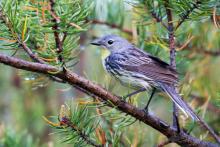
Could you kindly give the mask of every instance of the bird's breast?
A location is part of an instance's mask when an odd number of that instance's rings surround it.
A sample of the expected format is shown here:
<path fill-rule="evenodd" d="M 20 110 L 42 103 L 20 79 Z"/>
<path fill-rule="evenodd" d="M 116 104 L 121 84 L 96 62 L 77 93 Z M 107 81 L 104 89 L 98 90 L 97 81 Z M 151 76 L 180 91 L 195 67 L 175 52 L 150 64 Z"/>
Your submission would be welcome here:
<path fill-rule="evenodd" d="M 106 71 L 112 75 L 114 77 L 119 80 L 122 84 L 128 86 L 126 87 L 138 88 L 143 87 L 147 89 L 149 89 L 151 86 L 150 79 L 148 79 L 142 75 L 138 73 L 134 72 L 127 71 L 125 70 L 117 64 L 113 62 L 111 62 L 112 57 L 108 57 L 104 60 L 103 61 L 103 65 Z"/>

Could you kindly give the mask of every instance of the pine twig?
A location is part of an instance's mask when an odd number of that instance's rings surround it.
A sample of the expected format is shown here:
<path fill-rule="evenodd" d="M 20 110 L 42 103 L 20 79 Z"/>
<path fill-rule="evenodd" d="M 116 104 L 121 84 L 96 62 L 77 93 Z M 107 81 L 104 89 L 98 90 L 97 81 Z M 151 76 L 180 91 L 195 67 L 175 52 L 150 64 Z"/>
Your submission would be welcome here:
<path fill-rule="evenodd" d="M 19 43 L 25 51 L 30 57 L 32 59 L 37 62 L 44 64 L 46 63 L 35 54 L 33 52 L 27 45 L 27 44 L 19 39 L 19 35 L 18 37 L 18 41 Z"/>
<path fill-rule="evenodd" d="M 66 125 L 66 126 L 71 128 L 73 131 L 77 132 L 77 133 L 86 143 L 95 147 L 102 147 L 102 145 L 99 145 L 97 144 L 89 138 L 90 137 L 81 131 L 83 130 L 81 130 L 75 125 L 71 122 L 71 120 L 66 117 L 61 118 L 62 120 L 60 121 L 61 125 Z"/>
<path fill-rule="evenodd" d="M 176 31 L 187 18 L 188 20 L 189 15 L 196 9 L 198 8 L 198 7 L 201 3 L 201 1 L 197 0 L 194 4 L 193 2 L 193 6 L 188 10 L 187 11 L 184 15 L 183 13 L 183 15 L 179 21 L 176 27 L 175 28 Z"/>
<path fill-rule="evenodd" d="M 37 62 L 42 64 L 46 64 L 46 62 L 45 62 L 41 59 L 35 54 L 33 52 L 27 45 L 26 43 L 21 41 L 21 40 L 18 39 L 18 43 L 19 41 L 21 45 L 26 52 L 29 56 L 30 58 Z M 66 83 L 66 82 L 58 78 L 52 76 L 48 76 L 51 80 L 61 83 Z M 19 36 L 18 37 L 19 39 Z"/>
<path fill-rule="evenodd" d="M 168 29 L 168 27 L 163 21 L 156 13 L 152 11 L 151 13 L 152 17 L 157 21 L 155 22 L 160 22 L 162 25 L 163 26 L 167 29 Z"/>
<path fill-rule="evenodd" d="M 175 59 L 176 53 L 175 47 L 174 32 L 174 28 L 172 14 L 171 9 L 169 7 L 169 0 L 165 0 L 164 3 L 164 4 L 166 11 L 168 22 L 168 27 L 169 39 L 170 55 L 170 64 L 175 70 L 176 68 L 176 63 Z M 180 130 L 179 127 L 180 129 L 178 118 L 178 109 L 175 103 L 173 101 L 173 125 L 178 131 Z"/>
<path fill-rule="evenodd" d="M 58 55 L 58 60 L 62 63 L 63 61 L 63 59 L 62 54 L 61 56 L 63 50 L 62 43 L 59 37 L 59 31 L 58 33 L 59 28 L 58 24 L 60 23 L 60 20 L 56 14 L 55 10 L 54 6 L 55 8 L 55 2 L 54 0 L 50 0 L 50 12 L 53 19 L 52 18 L 52 22 L 54 22 L 54 26 L 53 24 L 52 28 L 54 32 L 54 36 L 56 45 L 56 51 Z"/>
<path fill-rule="evenodd" d="M 157 15 L 154 11 L 153 9 L 152 11 L 150 11 L 151 16 L 157 21 L 155 22 L 160 22 L 162 25 L 163 26 L 167 29 L 168 29 L 168 26 L 163 22 L 162 18 L 159 18 L 161 17 Z M 145 5 L 148 5 L 146 4 L 148 3 L 144 2 Z"/>
<path fill-rule="evenodd" d="M 46 62 L 45 62 L 41 59 L 35 54 L 33 53 L 31 49 L 27 46 L 28 45 L 20 40 L 18 40 L 23 48 L 32 60 L 33 60 L 37 62 L 42 64 L 46 64 Z M 52 76 L 48 76 L 51 80 L 61 83 L 66 83 L 66 82 L 58 78 Z"/>
<path fill-rule="evenodd" d="M 11 32 L 11 33 L 15 35 L 14 37 L 16 37 L 13 39 L 18 40 L 16 41 L 20 44 L 18 45 L 21 45 L 24 50 L 28 55 L 30 58 L 36 62 L 43 64 L 47 63 L 45 62 L 36 55 L 32 50 L 32 49 L 29 48 L 26 43 L 21 40 L 19 35 L 11 28 L 11 23 L 6 17 L 1 9 L 0 10 L 0 19 L 4 21 L 2 22 L 5 23 L 5 24 L 9 29 Z M 61 83 L 65 83 L 64 81 L 58 78 L 51 76 L 49 76 L 50 79 L 57 82 Z"/>
<path fill-rule="evenodd" d="M 61 39 L 59 35 L 60 35 L 59 30 L 59 24 L 61 21 L 59 17 L 57 15 L 55 11 L 55 0 L 50 0 L 50 13 L 53 19 L 52 18 L 52 22 L 55 24 L 52 26 L 52 28 L 54 31 L 54 35 L 56 46 L 56 51 L 58 55 L 58 59 L 62 64 L 62 66 L 65 65 L 64 60 L 62 55 L 63 49 L 63 44 L 68 34 L 68 32 L 64 31 L 63 34 L 63 38 Z M 68 27 L 72 26 L 80 30 L 82 30 L 82 28 L 76 24 L 72 22 L 70 23 L 69 23 L 67 28 L 70 28 Z M 64 66 L 63 70 L 65 71 L 66 69 Z"/>
<path fill-rule="evenodd" d="M 13 30 L 11 26 L 12 26 L 11 22 L 7 19 L 2 10 L 0 10 L 0 19 L 4 21 L 3 22 L 14 36 L 13 36 L 16 41 L 21 45 L 24 50 L 31 58 L 32 59 L 37 62 L 41 63 L 45 63 L 44 61 L 38 58 L 36 54 L 34 54 L 30 48 L 26 45 L 26 43 L 21 40 L 19 35 Z"/>

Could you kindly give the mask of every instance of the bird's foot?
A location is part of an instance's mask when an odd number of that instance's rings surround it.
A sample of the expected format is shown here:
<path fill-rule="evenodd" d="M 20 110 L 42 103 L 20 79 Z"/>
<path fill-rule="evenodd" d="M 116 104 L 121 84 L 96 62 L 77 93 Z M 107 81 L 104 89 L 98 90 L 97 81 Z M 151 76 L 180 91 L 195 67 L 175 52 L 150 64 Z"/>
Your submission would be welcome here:
<path fill-rule="evenodd" d="M 147 115 L 149 113 L 148 108 L 145 107 L 143 110 Z"/>

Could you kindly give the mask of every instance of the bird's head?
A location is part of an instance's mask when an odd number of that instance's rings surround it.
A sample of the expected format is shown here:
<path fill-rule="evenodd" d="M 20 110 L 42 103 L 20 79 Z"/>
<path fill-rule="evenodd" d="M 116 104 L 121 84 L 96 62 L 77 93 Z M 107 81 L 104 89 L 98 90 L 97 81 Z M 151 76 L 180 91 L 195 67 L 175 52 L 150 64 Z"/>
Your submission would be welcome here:
<path fill-rule="evenodd" d="M 132 44 L 130 43 L 125 39 L 116 35 L 108 35 L 104 36 L 95 40 L 90 44 L 95 45 L 103 47 L 107 49 L 111 52 L 117 52 L 125 49 L 131 46 Z"/>

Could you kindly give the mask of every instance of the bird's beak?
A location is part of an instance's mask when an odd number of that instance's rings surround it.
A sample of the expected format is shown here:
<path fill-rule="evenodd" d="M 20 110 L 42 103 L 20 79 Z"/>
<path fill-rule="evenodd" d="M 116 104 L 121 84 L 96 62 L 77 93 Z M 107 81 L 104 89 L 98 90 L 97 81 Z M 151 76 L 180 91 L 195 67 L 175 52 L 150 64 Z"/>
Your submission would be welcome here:
<path fill-rule="evenodd" d="M 92 45 L 101 46 L 102 45 L 100 39 L 97 39 L 92 42 L 91 43 Z"/>

